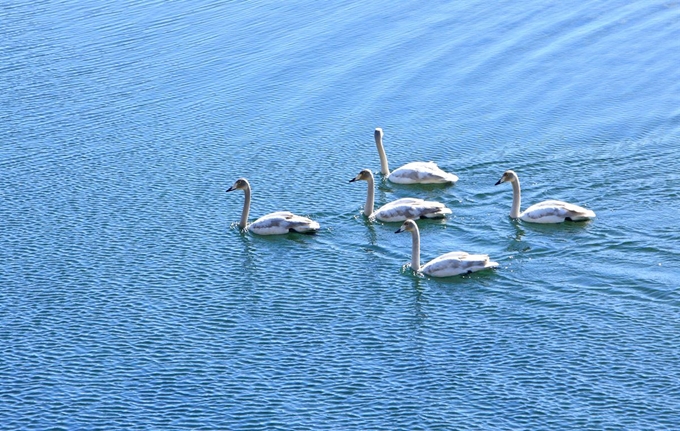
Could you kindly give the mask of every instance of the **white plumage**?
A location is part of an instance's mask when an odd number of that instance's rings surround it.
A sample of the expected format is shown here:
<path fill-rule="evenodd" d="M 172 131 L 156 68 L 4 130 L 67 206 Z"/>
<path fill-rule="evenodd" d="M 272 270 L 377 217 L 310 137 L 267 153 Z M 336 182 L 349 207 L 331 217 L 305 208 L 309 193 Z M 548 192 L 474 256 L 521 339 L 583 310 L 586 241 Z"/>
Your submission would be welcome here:
<path fill-rule="evenodd" d="M 521 189 L 519 179 L 516 173 L 512 169 L 503 173 L 501 179 L 494 185 L 498 185 L 505 182 L 511 182 L 513 189 L 513 201 L 510 214 L 511 218 L 518 218 L 526 222 L 539 223 L 560 223 L 566 220 L 573 221 L 582 221 L 591 219 L 595 217 L 595 213 L 591 210 L 569 203 L 557 200 L 549 200 L 538 203 L 531 206 L 524 211 L 520 213 L 521 201 Z"/>
<path fill-rule="evenodd" d="M 391 172 L 390 173 L 386 154 L 382 143 L 383 131 L 381 128 L 376 128 L 374 134 L 376 145 L 381 161 L 381 173 L 391 182 L 402 184 L 410 184 L 455 183 L 459 179 L 456 175 L 446 172 L 439 168 L 435 162 L 411 162 Z"/>
<path fill-rule="evenodd" d="M 370 170 L 364 169 L 354 178 L 349 182 L 362 181 L 368 181 L 368 187 L 367 196 L 364 208 L 364 214 L 371 219 L 377 219 L 384 222 L 399 222 L 407 219 L 430 218 L 443 218 L 447 215 L 453 212 L 442 203 L 434 201 L 426 201 L 422 199 L 414 198 L 402 198 L 389 203 L 374 211 L 374 177 Z"/>
<path fill-rule="evenodd" d="M 483 254 L 470 254 L 466 252 L 458 251 L 446 253 L 428 262 L 424 265 L 420 267 L 420 236 L 417 224 L 412 220 L 406 220 L 396 232 L 397 233 L 408 231 L 412 233 L 412 250 L 411 267 L 414 271 L 419 272 L 435 277 L 448 277 L 462 274 L 466 274 L 498 266 L 497 262 L 490 261 L 489 255 Z"/>
<path fill-rule="evenodd" d="M 240 178 L 226 191 L 244 190 L 245 196 L 244 204 L 239 227 L 259 235 L 272 235 L 285 234 L 290 232 L 309 233 L 313 233 L 320 229 L 320 224 L 306 217 L 299 216 L 287 211 L 274 212 L 266 215 L 259 218 L 251 224 L 247 224 L 250 207 L 251 197 L 251 188 L 249 182 L 244 178 Z"/>

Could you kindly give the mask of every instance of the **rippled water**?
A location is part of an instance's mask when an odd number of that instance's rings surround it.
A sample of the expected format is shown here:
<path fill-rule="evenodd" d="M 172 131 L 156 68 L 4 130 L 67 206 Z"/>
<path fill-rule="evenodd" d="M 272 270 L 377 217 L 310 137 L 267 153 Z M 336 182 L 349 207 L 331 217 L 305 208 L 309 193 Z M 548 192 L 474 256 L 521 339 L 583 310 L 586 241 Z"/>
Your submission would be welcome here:
<path fill-rule="evenodd" d="M 332 2 L 61 2 L 11 2 L 0 7 L 0 262 L 0 428 L 6 429 L 674 429 L 680 421 L 680 389 L 679 198 L 680 81 L 676 78 L 680 45 L 680 5 L 672 2 Z M 410 238 L 393 234 L 398 224 L 369 223 L 361 214 L 367 184 L 347 182 L 362 169 L 380 170 L 372 135 L 375 126 L 385 129 L 385 147 L 393 168 L 412 160 L 433 160 L 462 179 L 454 186 L 399 186 L 378 179 L 376 204 L 411 195 L 446 202 L 455 212 L 447 221 L 420 221 L 423 260 L 454 250 L 487 253 L 501 265 L 497 270 L 441 280 L 415 276 L 409 270 Z M 522 180 L 524 206 L 545 199 L 565 199 L 592 209 L 599 215 L 593 222 L 543 226 L 509 220 L 511 186 L 493 186 L 505 169 L 515 169 Z M 323 225 L 319 234 L 258 237 L 236 228 L 244 195 L 224 192 L 241 175 L 254 187 L 251 218 L 284 209 L 310 216 Z"/>

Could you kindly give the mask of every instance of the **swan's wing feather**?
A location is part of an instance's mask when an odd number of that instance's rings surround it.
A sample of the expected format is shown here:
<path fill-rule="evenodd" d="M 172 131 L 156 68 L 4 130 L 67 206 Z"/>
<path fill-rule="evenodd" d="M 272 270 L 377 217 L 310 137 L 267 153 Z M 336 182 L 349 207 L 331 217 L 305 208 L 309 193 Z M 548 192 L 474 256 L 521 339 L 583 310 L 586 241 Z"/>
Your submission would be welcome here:
<path fill-rule="evenodd" d="M 389 175 L 388 179 L 392 182 L 403 184 L 412 184 L 419 183 L 423 184 L 430 183 L 443 183 L 450 182 L 455 183 L 459 178 L 455 175 L 444 171 L 433 162 L 411 162 L 396 169 Z"/>
<path fill-rule="evenodd" d="M 590 219 L 595 217 L 595 213 L 592 211 L 574 204 L 556 200 L 548 200 L 532 205 L 523 212 L 521 218 L 526 221 L 541 223 L 558 223 L 569 219 L 574 221 Z"/>
<path fill-rule="evenodd" d="M 437 277 L 445 277 L 474 272 L 484 269 L 498 266 L 498 263 L 490 261 L 489 256 L 484 254 L 471 254 L 464 252 L 457 251 L 444 254 L 432 260 L 423 266 L 420 270 L 425 274 Z"/>
<path fill-rule="evenodd" d="M 285 213 L 272 213 L 259 218 L 248 226 L 248 230 L 259 235 L 271 235 L 284 234 L 289 232 L 287 225 L 287 221 L 286 217 L 289 216 Z"/>
<path fill-rule="evenodd" d="M 258 219 L 259 220 L 267 219 L 272 218 L 288 218 L 295 217 L 295 214 L 291 212 L 287 211 L 280 211 L 278 212 L 270 213 L 263 216 Z"/>
<path fill-rule="evenodd" d="M 303 233 L 317 231 L 320 227 L 318 223 L 308 218 L 296 215 L 290 212 L 284 211 L 271 213 L 261 217 L 248 226 L 248 230 L 260 235 L 271 235 L 288 233 L 292 230 Z"/>
<path fill-rule="evenodd" d="M 421 199 L 407 198 L 403 198 L 396 201 L 391 202 L 381 207 L 372 214 L 372 217 L 385 222 L 394 222 L 403 221 L 407 219 L 432 218 L 441 218 L 453 212 L 443 204 L 435 201 L 425 201 Z"/>
<path fill-rule="evenodd" d="M 454 252 L 449 252 L 439 256 L 429 262 L 432 263 L 440 261 L 450 260 L 452 259 L 459 260 L 467 258 L 469 255 L 469 253 L 461 251 L 452 251 Z"/>
<path fill-rule="evenodd" d="M 530 207 L 551 207 L 556 206 L 558 207 L 571 205 L 566 202 L 558 200 L 546 200 L 541 202 L 540 202 L 533 205 Z"/>
<path fill-rule="evenodd" d="M 425 201 L 423 199 L 415 198 L 401 198 L 394 201 L 388 203 L 382 206 L 381 208 L 397 207 L 402 206 L 403 206 L 417 205 Z"/>
<path fill-rule="evenodd" d="M 397 204 L 391 203 L 377 209 L 372 215 L 373 217 L 385 222 L 396 222 L 403 221 L 409 218 L 413 218 L 413 206 L 406 204 Z"/>

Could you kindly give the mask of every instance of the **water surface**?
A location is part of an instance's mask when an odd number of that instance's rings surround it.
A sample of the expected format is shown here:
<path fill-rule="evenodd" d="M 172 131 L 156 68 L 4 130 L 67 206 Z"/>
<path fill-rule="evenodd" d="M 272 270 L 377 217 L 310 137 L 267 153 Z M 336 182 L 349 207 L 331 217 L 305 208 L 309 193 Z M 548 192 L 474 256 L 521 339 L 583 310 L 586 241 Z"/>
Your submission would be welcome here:
<path fill-rule="evenodd" d="M 14 2 L 0 7 L 0 136 L 0 261 L 0 425 L 5 429 L 671 429 L 680 421 L 680 298 L 678 294 L 678 246 L 680 101 L 676 54 L 680 51 L 680 8 L 672 2 L 427 2 L 344 2 L 329 4 L 302 2 L 84 2 Z M 367 184 L 347 181 L 365 167 L 377 173 L 377 205 L 408 195 L 446 202 L 454 211 L 446 221 L 419 221 L 424 261 L 452 250 L 486 253 L 501 264 L 497 270 L 441 280 L 413 275 L 409 268 L 410 237 L 393 234 L 399 224 L 370 223 L 361 214 Z M 565 199 L 596 211 L 594 222 L 546 226 L 509 220 L 511 186 L 493 186 L 505 169 L 515 169 L 522 181 L 524 207 L 544 199 Z M 254 190 L 251 218 L 285 209 L 315 218 L 323 226 L 319 234 L 258 237 L 237 229 L 243 194 L 224 192 L 239 177 L 248 177 Z M 381 180 L 372 130 L 385 129 L 385 146 L 392 168 L 413 160 L 434 160 L 461 178 L 455 186 L 399 186 Z"/>

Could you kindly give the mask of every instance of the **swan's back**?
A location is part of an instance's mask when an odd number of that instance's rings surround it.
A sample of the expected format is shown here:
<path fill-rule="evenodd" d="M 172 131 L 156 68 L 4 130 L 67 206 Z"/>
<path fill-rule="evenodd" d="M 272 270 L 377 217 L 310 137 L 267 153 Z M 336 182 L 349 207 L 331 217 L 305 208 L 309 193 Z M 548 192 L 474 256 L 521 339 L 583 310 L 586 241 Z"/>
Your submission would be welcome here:
<path fill-rule="evenodd" d="M 282 211 L 268 214 L 259 218 L 254 222 L 248 226 L 248 230 L 259 235 L 272 235 L 285 234 L 290 232 L 311 233 L 319 230 L 320 226 L 318 222 L 312 220 L 306 217 L 299 216 L 287 211 Z"/>
<path fill-rule="evenodd" d="M 489 268 L 493 268 L 498 266 L 497 262 L 490 261 L 489 255 L 483 254 L 471 254 L 460 251 L 446 253 L 432 260 L 421 267 L 420 271 L 428 275 L 435 277 L 448 277 L 457 275 L 470 273 Z"/>
<path fill-rule="evenodd" d="M 383 206 L 374 212 L 370 217 L 386 222 L 399 222 L 408 219 L 433 218 L 442 218 L 453 212 L 448 208 L 443 203 L 414 198 L 402 198 L 389 203 Z"/>
<path fill-rule="evenodd" d="M 577 221 L 589 220 L 596 216 L 593 211 L 573 204 L 557 200 L 548 200 L 533 205 L 528 208 L 519 216 L 524 221 L 536 223 L 560 223 L 566 220 Z"/>
<path fill-rule="evenodd" d="M 395 183 L 404 184 L 408 184 L 449 183 L 447 182 L 455 183 L 459 178 L 455 175 L 444 171 L 438 167 L 436 163 L 432 162 L 411 162 L 397 169 L 390 173 L 388 180 Z"/>

